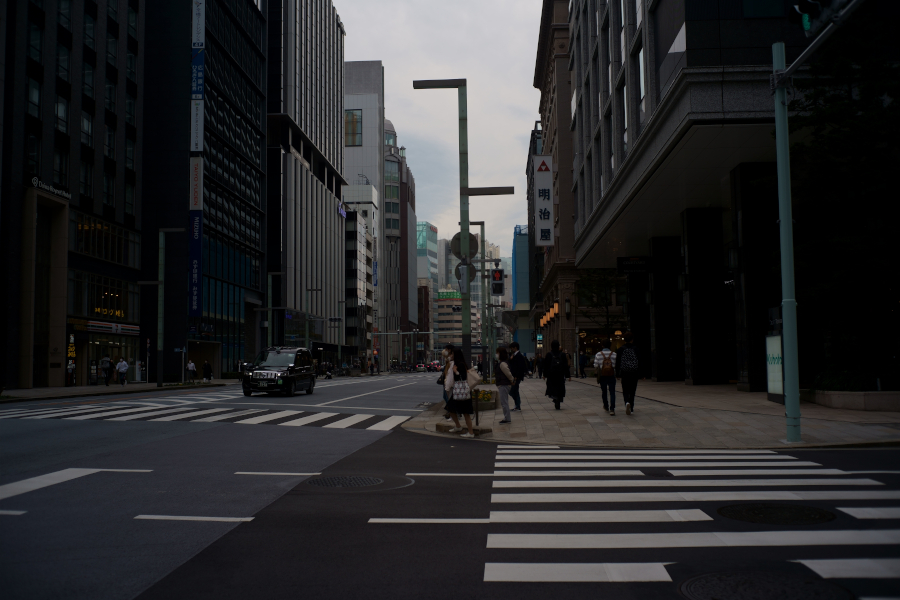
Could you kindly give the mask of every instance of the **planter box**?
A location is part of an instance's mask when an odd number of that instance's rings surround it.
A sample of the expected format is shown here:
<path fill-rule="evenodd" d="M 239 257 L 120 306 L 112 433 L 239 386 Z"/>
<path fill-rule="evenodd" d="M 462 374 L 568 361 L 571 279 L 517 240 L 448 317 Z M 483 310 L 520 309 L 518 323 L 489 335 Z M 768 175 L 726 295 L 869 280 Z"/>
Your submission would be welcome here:
<path fill-rule="evenodd" d="M 879 392 L 875 391 L 857 392 L 845 391 L 800 390 L 800 402 L 808 402 L 832 408 L 866 411 L 881 411 L 900 412 L 900 392 L 896 391 Z"/>

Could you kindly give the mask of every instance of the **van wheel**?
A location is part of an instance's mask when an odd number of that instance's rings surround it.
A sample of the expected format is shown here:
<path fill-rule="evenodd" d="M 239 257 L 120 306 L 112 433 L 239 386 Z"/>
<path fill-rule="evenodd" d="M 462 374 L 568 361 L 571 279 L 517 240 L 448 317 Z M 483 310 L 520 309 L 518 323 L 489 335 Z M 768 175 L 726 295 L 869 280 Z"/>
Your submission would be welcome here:
<path fill-rule="evenodd" d="M 295 390 L 296 382 L 292 381 L 291 382 L 288 388 L 285 392 L 286 397 L 293 397 L 295 393 Z"/>

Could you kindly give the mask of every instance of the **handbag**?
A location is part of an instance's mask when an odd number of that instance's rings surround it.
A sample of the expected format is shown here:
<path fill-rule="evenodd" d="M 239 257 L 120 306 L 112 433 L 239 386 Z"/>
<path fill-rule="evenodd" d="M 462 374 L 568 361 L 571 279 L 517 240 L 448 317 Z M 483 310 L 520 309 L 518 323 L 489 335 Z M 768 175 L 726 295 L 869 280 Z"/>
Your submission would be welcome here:
<path fill-rule="evenodd" d="M 466 380 L 458 380 L 460 381 L 455 381 L 452 390 L 452 398 L 455 400 L 465 400 L 471 398 L 471 393 L 469 385 Z"/>
<path fill-rule="evenodd" d="M 438 379 L 436 383 L 439 385 L 443 385 L 445 383 L 445 379 L 443 373 Z"/>
<path fill-rule="evenodd" d="M 478 373 L 477 369 L 473 368 L 468 371 L 466 380 L 469 388 L 473 389 L 482 383 L 482 377 Z"/>

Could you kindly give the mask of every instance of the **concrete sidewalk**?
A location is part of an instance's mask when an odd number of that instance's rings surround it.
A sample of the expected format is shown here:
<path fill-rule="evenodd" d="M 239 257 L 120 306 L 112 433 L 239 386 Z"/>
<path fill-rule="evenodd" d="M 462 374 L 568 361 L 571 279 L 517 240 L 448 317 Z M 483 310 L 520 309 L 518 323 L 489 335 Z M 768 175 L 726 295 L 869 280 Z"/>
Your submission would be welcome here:
<path fill-rule="evenodd" d="M 35 400 L 63 399 L 98 396 L 143 393 L 156 391 L 175 392 L 205 388 L 220 387 L 239 383 L 239 380 L 216 380 L 212 383 L 184 384 L 166 384 L 161 388 L 155 383 L 129 383 L 125 385 L 117 384 L 91 386 L 57 387 L 5 390 L 0 398 L 0 403 L 29 401 Z"/>
<path fill-rule="evenodd" d="M 801 405 L 803 443 L 786 444 L 784 407 L 767 401 L 764 394 L 737 392 L 733 386 L 687 386 L 682 382 L 657 383 L 650 381 L 639 381 L 634 415 L 626 415 L 620 385 L 617 389 L 616 416 L 611 416 L 603 410 L 599 386 L 591 379 L 574 379 L 567 383 L 567 394 L 560 411 L 556 411 L 551 401 L 545 395 L 545 381 L 530 378 L 521 384 L 522 412 L 512 412 L 512 424 L 500 424 L 502 410 L 481 413 L 481 424 L 493 431 L 478 437 L 495 441 L 542 444 L 640 448 L 765 448 L 810 447 L 884 443 L 900 443 L 900 413 L 840 410 L 807 403 Z M 443 422 L 442 411 L 426 411 L 402 426 L 412 431 L 435 432 L 435 425 Z"/>

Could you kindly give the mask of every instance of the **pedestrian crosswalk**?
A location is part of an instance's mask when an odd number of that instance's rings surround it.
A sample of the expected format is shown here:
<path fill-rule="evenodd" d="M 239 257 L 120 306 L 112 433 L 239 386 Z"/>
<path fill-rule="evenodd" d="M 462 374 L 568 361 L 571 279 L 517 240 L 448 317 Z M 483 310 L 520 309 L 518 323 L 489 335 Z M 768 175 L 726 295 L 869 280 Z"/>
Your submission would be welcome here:
<path fill-rule="evenodd" d="M 307 426 L 334 429 L 364 429 L 374 431 L 388 431 L 399 426 L 411 417 L 407 416 L 394 416 L 367 414 L 289 410 L 220 408 L 203 408 L 202 404 L 195 403 L 190 405 L 168 406 L 137 406 L 124 404 L 99 406 L 85 405 L 62 408 L 14 409 L 0 411 L 0 419 L 51 419 L 73 421 L 91 421 L 122 422 L 135 421 L 160 422 L 231 423 L 245 425 Z"/>
<path fill-rule="evenodd" d="M 484 546 L 486 553 L 483 581 L 492 585 L 523 582 L 678 585 L 678 573 L 710 572 L 708 549 L 714 549 L 733 562 L 753 555 L 755 560 L 800 565 L 822 579 L 900 580 L 900 490 L 885 471 L 854 472 L 834 468 L 787 453 L 759 450 L 608 450 L 502 446 L 497 447 L 492 473 L 406 473 L 411 477 L 484 477 L 490 480 L 490 512 L 453 519 L 429 518 L 374 517 L 368 522 L 384 526 L 413 525 L 424 527 L 453 523 L 485 529 Z M 726 518 L 718 509 L 742 503 L 775 503 L 781 507 L 797 507 L 799 501 L 834 514 L 836 519 L 816 525 L 784 523 L 769 525 Z"/>

